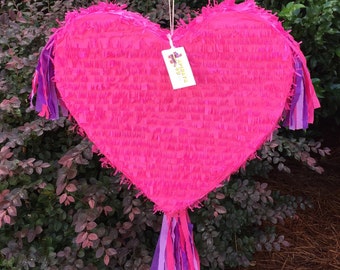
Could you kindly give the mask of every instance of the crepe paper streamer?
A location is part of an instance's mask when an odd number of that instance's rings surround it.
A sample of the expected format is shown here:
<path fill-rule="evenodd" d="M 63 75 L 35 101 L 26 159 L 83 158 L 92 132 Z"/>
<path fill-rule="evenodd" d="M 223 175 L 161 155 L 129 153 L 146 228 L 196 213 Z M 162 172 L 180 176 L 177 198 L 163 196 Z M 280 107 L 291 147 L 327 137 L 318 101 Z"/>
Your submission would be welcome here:
<path fill-rule="evenodd" d="M 304 129 L 308 129 L 308 123 L 312 123 L 314 114 L 314 108 L 319 105 L 317 100 L 316 106 L 311 102 L 314 97 L 312 96 L 310 91 L 305 91 L 306 85 L 306 76 L 308 76 L 303 69 L 303 65 L 298 57 L 294 58 L 295 71 L 296 73 L 294 78 L 293 93 L 292 99 L 291 99 L 288 111 L 285 114 L 285 118 L 283 124 L 291 130 Z"/>
<path fill-rule="evenodd" d="M 33 107 L 33 99 L 36 94 L 35 110 L 39 112 L 39 115 L 48 119 L 54 120 L 58 119 L 60 115 L 59 106 L 61 109 L 62 115 L 66 116 L 68 112 L 60 97 L 54 81 L 54 68 L 53 59 L 54 39 L 53 35 L 41 52 L 37 67 L 32 81 L 33 89 L 31 95 L 31 107 Z"/>
<path fill-rule="evenodd" d="M 307 128 L 308 124 L 313 122 L 314 109 L 319 106 L 304 57 L 297 42 L 283 28 L 277 17 L 249 0 L 239 4 L 229 0 L 220 4 L 203 8 L 201 14 L 187 24 L 182 23 L 174 31 L 172 38 L 174 46 L 185 48 L 197 85 L 173 91 L 160 51 L 169 49 L 168 31 L 138 14 L 124 10 L 122 6 L 108 3 L 102 3 L 67 14 L 65 21 L 52 36 L 41 54 L 33 81 L 32 101 L 36 95 L 36 109 L 40 115 L 50 119 L 57 119 L 67 108 L 81 129 L 105 158 L 103 165 L 108 164 L 124 174 L 124 182 L 132 184 L 144 195 L 155 203 L 155 211 L 159 210 L 165 214 L 161 233 L 151 269 L 184 270 L 199 270 L 199 259 L 193 243 L 192 228 L 186 210 L 198 207 L 210 191 L 218 187 L 249 160 L 255 157 L 255 153 L 272 134 L 281 120 L 291 129 Z"/>
<path fill-rule="evenodd" d="M 199 256 L 194 244 L 193 233 L 193 226 L 190 222 L 189 217 L 186 211 L 182 211 L 177 214 L 170 217 L 164 214 L 163 219 L 162 228 L 151 267 L 151 270 L 168 270 L 173 269 L 200 270 Z"/>
<path fill-rule="evenodd" d="M 40 55 L 39 60 L 33 80 L 33 88 L 31 101 L 35 94 L 37 94 L 36 101 L 36 109 L 39 113 L 39 116 L 45 117 L 48 119 L 57 119 L 59 116 L 59 108 L 57 95 L 56 90 L 56 86 L 53 81 L 54 75 L 54 66 L 52 62 L 52 56 L 54 41 L 52 36 Z"/>

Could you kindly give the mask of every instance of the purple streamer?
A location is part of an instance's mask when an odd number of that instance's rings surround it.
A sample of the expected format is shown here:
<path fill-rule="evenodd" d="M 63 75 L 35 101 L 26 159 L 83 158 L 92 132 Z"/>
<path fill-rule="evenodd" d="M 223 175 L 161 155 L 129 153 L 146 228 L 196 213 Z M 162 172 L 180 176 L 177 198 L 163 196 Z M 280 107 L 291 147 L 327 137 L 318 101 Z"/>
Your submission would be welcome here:
<path fill-rule="evenodd" d="M 163 216 L 162 226 L 160 234 L 156 248 L 152 263 L 150 270 L 165 270 L 166 263 L 165 252 L 169 227 L 168 229 L 168 224 L 166 215 Z"/>
<path fill-rule="evenodd" d="M 290 116 L 290 128 L 294 128 L 296 124 L 294 115 L 296 111 L 299 99 L 301 98 L 302 86 L 303 88 L 302 79 L 302 69 L 301 62 L 296 59 L 295 64 L 295 70 L 296 74 L 295 79 L 295 89 L 293 98 L 291 103 Z M 297 108 L 300 109 L 302 108 Z"/>
<path fill-rule="evenodd" d="M 308 98 L 307 93 L 305 90 L 304 92 L 303 109 L 303 129 L 307 129 L 308 127 L 308 104 L 307 100 Z"/>
<path fill-rule="evenodd" d="M 186 217 L 184 220 L 176 216 L 169 218 L 164 215 L 163 220 L 162 227 L 154 255 L 152 263 L 150 270 L 186 270 L 190 269 L 199 270 L 199 258 L 197 257 L 193 239 L 193 226 Z M 166 246 L 169 240 L 169 236 L 173 245 L 173 249 L 171 253 L 169 253 L 173 255 L 175 269 L 168 269 L 167 256 L 169 255 Z M 188 226 L 189 238 L 186 238 L 185 235 L 187 235 L 183 230 L 183 226 Z M 193 253 L 193 262 L 189 262 L 188 252 Z M 187 250 L 187 242 L 191 243 L 190 244 L 190 250 Z M 182 224 L 183 221 L 186 224 Z"/>
<path fill-rule="evenodd" d="M 36 69 L 36 74 L 37 78 L 34 83 L 37 83 L 36 98 L 35 110 L 40 113 L 44 116 L 49 119 L 55 120 L 59 118 L 59 106 L 61 106 L 62 112 L 63 115 L 67 115 L 67 111 L 64 105 L 59 103 L 59 95 L 54 78 L 55 74 L 55 70 L 53 61 L 54 41 L 54 36 L 52 36 L 42 51 Z"/>
<path fill-rule="evenodd" d="M 160 240 L 158 240 L 158 241 L 155 252 L 153 257 L 152 264 L 150 270 L 158 270 L 158 265 L 160 254 L 160 249 L 159 244 Z"/>
<path fill-rule="evenodd" d="M 174 253 L 175 257 L 176 269 L 182 269 L 181 266 L 181 262 L 182 252 L 180 244 L 180 235 L 179 226 L 176 221 L 171 222 L 173 223 L 173 228 L 174 236 L 173 240 L 174 244 Z"/>
<path fill-rule="evenodd" d="M 304 74 L 303 70 L 303 66 L 301 61 L 297 56 L 294 60 L 295 75 L 294 80 L 294 93 L 291 101 L 289 110 L 287 113 L 286 118 L 283 124 L 293 130 L 298 129 L 304 129 L 308 127 L 308 109 L 307 94 L 305 90 Z"/>

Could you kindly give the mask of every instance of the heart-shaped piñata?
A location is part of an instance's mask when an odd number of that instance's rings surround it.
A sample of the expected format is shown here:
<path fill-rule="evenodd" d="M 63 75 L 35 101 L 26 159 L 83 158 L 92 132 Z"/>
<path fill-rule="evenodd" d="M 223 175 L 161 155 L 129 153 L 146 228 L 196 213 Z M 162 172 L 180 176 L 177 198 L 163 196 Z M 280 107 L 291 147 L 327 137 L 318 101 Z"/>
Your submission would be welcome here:
<path fill-rule="evenodd" d="M 171 214 L 195 205 L 245 163 L 271 134 L 281 119 L 287 101 L 295 92 L 297 76 L 304 77 L 305 84 L 303 97 L 313 97 L 304 105 L 313 104 L 303 115 L 311 120 L 314 108 L 317 104 L 302 55 L 297 44 L 283 29 L 276 17 L 259 8 L 251 1 L 237 5 L 229 1 L 216 6 L 204 8 L 201 14 L 188 24 L 179 26 L 173 34 L 173 45 L 185 48 L 196 82 L 195 86 L 173 90 L 161 51 L 170 48 L 167 36 L 169 32 L 138 14 L 126 11 L 116 5 L 104 3 L 76 12 L 69 13 L 63 26 L 57 30 L 43 52 L 37 72 L 40 90 L 37 99 L 37 110 L 53 119 L 57 117 L 54 98 L 60 98 L 87 136 L 116 169 L 120 171 L 146 196 L 156 204 L 156 209 Z M 53 77 L 52 63 L 54 66 L 56 90 L 49 80 L 50 89 L 46 91 L 46 76 Z M 48 65 L 49 75 L 42 75 L 43 65 Z M 49 52 L 55 60 L 50 59 Z"/>

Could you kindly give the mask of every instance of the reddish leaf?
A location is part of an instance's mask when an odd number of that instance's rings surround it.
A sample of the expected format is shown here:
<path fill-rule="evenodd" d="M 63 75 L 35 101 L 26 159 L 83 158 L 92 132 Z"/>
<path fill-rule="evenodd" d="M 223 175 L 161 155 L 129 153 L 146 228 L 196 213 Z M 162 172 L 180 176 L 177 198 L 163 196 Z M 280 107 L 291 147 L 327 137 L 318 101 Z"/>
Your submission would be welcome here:
<path fill-rule="evenodd" d="M 87 239 L 88 233 L 86 232 L 81 232 L 81 234 L 80 232 L 76 238 L 76 243 L 79 244 L 83 242 Z"/>
<path fill-rule="evenodd" d="M 47 185 L 47 183 L 45 182 L 43 182 L 38 185 L 38 186 L 40 189 L 44 189 Z"/>
<path fill-rule="evenodd" d="M 57 253 L 57 257 L 64 257 L 65 255 L 64 251 L 60 251 Z"/>
<path fill-rule="evenodd" d="M 92 242 L 88 241 L 90 240 L 85 239 L 82 243 L 81 247 L 82 245 L 82 249 L 83 248 L 91 247 L 92 246 Z"/>
<path fill-rule="evenodd" d="M 30 167 L 30 168 L 25 169 L 25 173 L 29 175 L 32 175 L 34 171 L 34 169 Z"/>
<path fill-rule="evenodd" d="M 96 258 L 99 258 L 103 256 L 105 248 L 104 250 L 104 247 L 99 247 L 96 252 Z"/>
<path fill-rule="evenodd" d="M 87 238 L 82 244 L 82 247 L 85 248 L 89 248 L 93 247 L 93 242 L 88 240 Z"/>
<path fill-rule="evenodd" d="M 42 172 L 42 168 L 40 167 L 36 167 L 35 169 L 36 173 L 40 175 Z"/>
<path fill-rule="evenodd" d="M 10 170 L 5 166 L 1 165 L 0 168 L 0 175 L 8 175 L 10 172 Z"/>
<path fill-rule="evenodd" d="M 34 166 L 38 167 L 44 162 L 41 160 L 37 160 L 39 161 L 34 162 Z"/>
<path fill-rule="evenodd" d="M 67 195 L 68 194 L 64 193 L 59 197 L 59 203 L 62 204 L 66 201 L 67 197 Z"/>
<path fill-rule="evenodd" d="M 5 201 L 1 201 L 0 204 L 0 209 L 6 209 L 10 206 L 10 202 L 6 200 Z"/>
<path fill-rule="evenodd" d="M 58 175 L 57 179 L 56 184 L 59 185 L 63 184 L 66 178 L 66 173 L 64 168 L 58 170 Z"/>
<path fill-rule="evenodd" d="M 113 256 L 117 254 L 117 251 L 113 248 L 110 248 L 106 249 L 106 254 L 110 256 Z"/>
<path fill-rule="evenodd" d="M 105 215 L 108 215 L 108 213 L 113 211 L 112 207 L 108 206 L 106 206 L 105 205 L 104 210 Z"/>
<path fill-rule="evenodd" d="M 315 166 L 315 171 L 320 174 L 321 174 L 325 171 L 324 170 L 322 167 L 318 166 L 316 168 Z"/>
<path fill-rule="evenodd" d="M 4 222 L 8 224 L 12 223 L 11 222 L 11 217 L 9 215 L 5 215 L 3 218 Z"/>
<path fill-rule="evenodd" d="M 62 183 L 64 184 L 57 185 L 56 192 L 57 195 L 60 195 L 64 190 L 66 186 L 66 183 Z"/>
<path fill-rule="evenodd" d="M 285 166 L 284 165 L 284 164 L 280 162 L 278 165 L 278 170 L 281 171 L 283 170 Z"/>
<path fill-rule="evenodd" d="M 107 265 L 109 264 L 110 260 L 109 256 L 107 255 L 105 255 L 104 258 L 104 264 Z"/>
<path fill-rule="evenodd" d="M 331 149 L 327 147 L 326 147 L 323 149 L 325 154 L 328 155 L 332 154 L 330 153 L 331 151 Z"/>
<path fill-rule="evenodd" d="M 31 166 L 33 166 L 33 164 L 36 159 L 34 158 L 30 158 L 26 160 L 26 163 L 30 165 Z"/>
<path fill-rule="evenodd" d="M 310 166 L 312 166 L 316 164 L 316 160 L 314 158 L 310 157 L 308 157 L 307 160 L 307 164 Z"/>
<path fill-rule="evenodd" d="M 132 202 L 133 205 L 136 206 L 141 206 L 142 204 L 141 200 L 139 199 L 134 199 Z"/>
<path fill-rule="evenodd" d="M 126 230 L 128 230 L 134 225 L 130 222 L 124 222 L 123 224 L 123 228 Z"/>
<path fill-rule="evenodd" d="M 272 143 L 271 142 L 269 146 L 271 147 L 269 148 L 276 148 L 279 144 L 277 142 L 273 142 Z"/>
<path fill-rule="evenodd" d="M 25 238 L 27 235 L 29 231 L 29 230 L 28 228 L 24 228 L 24 229 L 15 233 L 15 237 L 20 238 Z"/>
<path fill-rule="evenodd" d="M 9 215 L 15 217 L 13 216 L 17 216 L 17 211 L 16 207 L 12 206 L 10 206 L 7 208 L 7 212 Z"/>
<path fill-rule="evenodd" d="M 78 216 L 77 217 L 77 222 L 86 223 L 87 221 L 87 214 L 83 212 L 80 212 Z"/>
<path fill-rule="evenodd" d="M 101 214 L 103 210 L 103 207 L 101 206 L 97 206 L 96 209 L 97 210 L 99 214 Z"/>
<path fill-rule="evenodd" d="M 101 242 L 103 246 L 104 245 L 110 245 L 112 243 L 113 239 L 113 237 L 111 236 L 107 236 L 103 237 Z"/>
<path fill-rule="evenodd" d="M 49 163 L 42 163 L 40 167 L 43 168 L 47 168 L 51 166 Z"/>
<path fill-rule="evenodd" d="M 98 211 L 96 210 L 98 209 L 89 209 L 86 213 L 86 217 L 87 221 L 94 221 L 99 215 Z"/>
<path fill-rule="evenodd" d="M 71 162 L 72 165 L 72 161 L 73 157 L 67 154 L 64 155 L 64 156 L 59 159 L 58 163 L 66 167 L 70 167 L 68 166 Z"/>
<path fill-rule="evenodd" d="M 98 238 L 97 234 L 93 233 L 90 233 L 88 236 L 88 240 L 93 241 L 97 240 Z"/>
<path fill-rule="evenodd" d="M 141 211 L 138 207 L 134 207 L 133 209 L 132 207 L 132 213 L 136 215 L 140 214 L 141 212 Z"/>
<path fill-rule="evenodd" d="M 67 176 L 66 174 L 67 179 L 72 179 L 76 177 L 77 173 L 77 169 L 75 168 L 70 168 L 67 172 Z"/>
<path fill-rule="evenodd" d="M 37 226 L 35 229 L 36 234 L 40 234 L 43 230 L 41 226 Z"/>
<path fill-rule="evenodd" d="M 95 201 L 92 199 L 91 198 L 88 202 L 89 205 L 91 209 L 94 209 L 95 205 Z"/>
<path fill-rule="evenodd" d="M 75 202 L 75 201 L 74 197 L 73 197 L 69 195 L 70 196 L 67 196 L 68 203 L 69 202 Z"/>
<path fill-rule="evenodd" d="M 84 222 L 79 222 L 79 220 L 77 224 L 76 222 L 75 231 L 76 232 L 78 232 L 76 233 L 83 231 L 85 229 L 86 225 L 86 223 Z"/>
<path fill-rule="evenodd" d="M 27 239 L 28 243 L 30 243 L 34 240 L 36 236 L 36 232 L 33 230 L 29 230 L 28 234 L 27 235 Z"/>
<path fill-rule="evenodd" d="M 132 205 L 129 205 L 125 207 L 123 211 L 123 214 L 127 214 L 130 213 L 132 209 Z"/>
<path fill-rule="evenodd" d="M 4 153 L 9 151 L 9 147 L 7 146 L 3 146 L 0 151 L 0 153 Z M 4 101 L 0 104 L 2 104 L 6 101 Z"/>
<path fill-rule="evenodd" d="M 94 222 L 92 221 L 88 223 L 87 224 L 86 229 L 89 230 L 95 229 L 94 228 L 98 225 Z"/>
<path fill-rule="evenodd" d="M 78 189 L 77 188 L 74 184 L 71 183 L 67 185 L 65 189 L 69 192 L 74 192 Z"/>
<path fill-rule="evenodd" d="M 3 157 L 6 159 L 10 159 L 12 157 L 14 153 L 10 152 L 6 153 L 7 154 Z"/>
<path fill-rule="evenodd" d="M 262 183 L 261 185 L 261 189 L 266 189 L 268 186 L 268 184 L 266 183 Z"/>
<path fill-rule="evenodd" d="M 220 214 L 224 214 L 228 212 L 227 211 L 225 207 L 220 205 L 217 205 L 213 208 L 215 208 L 216 212 Z"/>
<path fill-rule="evenodd" d="M 219 192 L 217 194 L 216 192 L 216 197 L 219 201 L 220 200 L 225 198 L 225 195 L 223 193 Z"/>
<path fill-rule="evenodd" d="M 282 242 L 282 245 L 285 247 L 289 247 L 290 245 L 290 243 L 289 242 L 285 240 L 285 241 Z"/>
<path fill-rule="evenodd" d="M 2 191 L 0 196 L 4 196 L 3 197 L 10 193 L 10 190 L 8 189 L 6 189 Z"/>

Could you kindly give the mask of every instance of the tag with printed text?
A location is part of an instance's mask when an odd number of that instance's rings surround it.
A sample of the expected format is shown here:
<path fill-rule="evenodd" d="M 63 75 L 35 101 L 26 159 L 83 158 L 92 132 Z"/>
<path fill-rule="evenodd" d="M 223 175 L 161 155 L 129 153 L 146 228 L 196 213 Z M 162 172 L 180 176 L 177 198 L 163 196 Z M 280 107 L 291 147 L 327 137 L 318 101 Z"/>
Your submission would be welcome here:
<path fill-rule="evenodd" d="M 192 71 L 191 67 L 183 46 L 178 48 L 172 48 L 167 50 L 163 50 L 162 53 L 171 82 L 174 89 L 178 89 L 191 86 L 196 85 L 196 83 Z"/>

